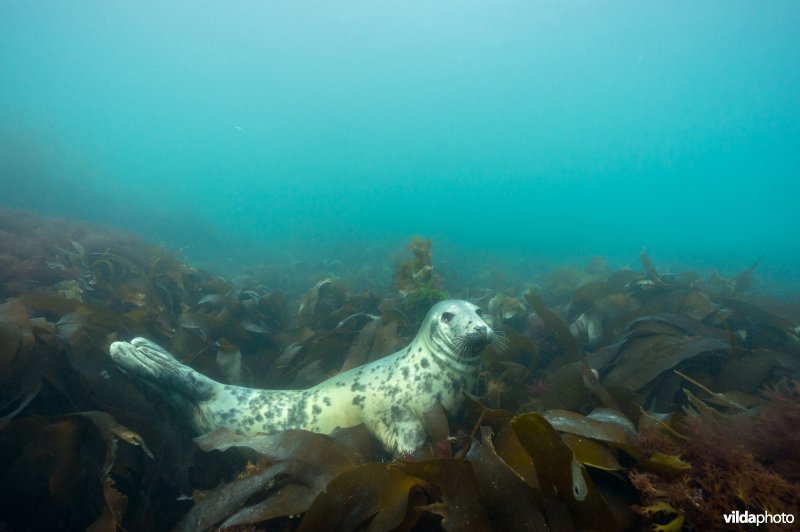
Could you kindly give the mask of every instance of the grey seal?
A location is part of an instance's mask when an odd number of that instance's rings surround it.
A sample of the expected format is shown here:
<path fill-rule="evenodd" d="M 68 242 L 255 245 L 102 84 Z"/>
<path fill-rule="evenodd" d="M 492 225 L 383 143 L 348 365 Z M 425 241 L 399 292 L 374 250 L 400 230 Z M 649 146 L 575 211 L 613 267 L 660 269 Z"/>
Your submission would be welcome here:
<path fill-rule="evenodd" d="M 393 454 L 411 453 L 424 443 L 426 435 L 422 422 L 424 413 L 439 403 L 450 413 L 456 413 L 462 404 L 463 392 L 473 392 L 481 367 L 481 351 L 496 338 L 494 331 L 483 319 L 479 306 L 460 300 L 447 300 L 435 304 L 426 316 L 417 334 L 408 345 L 391 355 L 339 374 L 305 390 L 273 390 L 242 387 L 217 382 L 181 363 L 163 348 L 144 338 L 136 338 L 128 342 L 114 342 L 109 349 L 111 358 L 126 373 L 149 384 L 168 399 L 185 407 L 191 425 L 200 434 L 224 427 L 240 435 L 277 432 L 289 429 L 301 429 L 328 434 L 338 427 L 345 428 L 363 423 Z"/>

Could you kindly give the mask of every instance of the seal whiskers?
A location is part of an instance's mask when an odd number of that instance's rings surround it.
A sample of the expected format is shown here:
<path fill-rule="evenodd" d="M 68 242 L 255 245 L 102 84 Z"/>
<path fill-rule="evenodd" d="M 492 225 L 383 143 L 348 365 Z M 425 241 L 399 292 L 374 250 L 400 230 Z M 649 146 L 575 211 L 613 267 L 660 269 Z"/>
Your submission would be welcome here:
<path fill-rule="evenodd" d="M 509 342 L 508 338 L 504 330 L 495 330 L 493 340 L 491 344 L 497 353 L 502 353 L 508 348 Z"/>

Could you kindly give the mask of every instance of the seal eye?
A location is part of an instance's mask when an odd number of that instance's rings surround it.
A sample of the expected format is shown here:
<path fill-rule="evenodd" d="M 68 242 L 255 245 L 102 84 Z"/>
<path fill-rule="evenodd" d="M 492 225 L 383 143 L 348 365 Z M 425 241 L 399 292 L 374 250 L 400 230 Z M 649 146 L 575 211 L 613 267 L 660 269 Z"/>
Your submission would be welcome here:
<path fill-rule="evenodd" d="M 446 323 L 448 323 L 453 319 L 454 315 L 453 313 L 448 312 L 444 312 L 441 317 L 441 320 Z"/>
<path fill-rule="evenodd" d="M 476 315 L 480 317 L 484 316 L 483 315 L 483 313 L 482 309 L 478 308 L 476 308 L 475 311 Z"/>

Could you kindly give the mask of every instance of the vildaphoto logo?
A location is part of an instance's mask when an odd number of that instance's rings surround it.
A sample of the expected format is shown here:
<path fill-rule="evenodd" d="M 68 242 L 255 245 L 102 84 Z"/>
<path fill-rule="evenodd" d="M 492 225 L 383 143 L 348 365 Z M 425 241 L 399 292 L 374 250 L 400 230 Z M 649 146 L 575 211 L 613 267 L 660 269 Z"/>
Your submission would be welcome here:
<path fill-rule="evenodd" d="M 790 524 L 794 523 L 795 519 L 794 515 L 790 513 L 779 513 L 773 514 L 768 512 L 758 513 L 752 513 L 748 511 L 741 512 L 737 510 L 723 515 L 724 520 L 726 524 L 752 524 L 759 525 L 768 523 L 771 524 Z"/>

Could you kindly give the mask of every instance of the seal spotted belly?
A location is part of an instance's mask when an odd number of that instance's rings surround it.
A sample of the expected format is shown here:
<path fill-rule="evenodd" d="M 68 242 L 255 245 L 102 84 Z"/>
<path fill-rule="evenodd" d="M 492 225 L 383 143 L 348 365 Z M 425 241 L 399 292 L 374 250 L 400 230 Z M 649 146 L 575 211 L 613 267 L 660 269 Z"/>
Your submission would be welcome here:
<path fill-rule="evenodd" d="M 219 428 L 226 428 L 238 434 L 272 433 L 289 429 L 302 429 L 327 434 L 339 427 L 349 427 L 363 423 L 392 453 L 412 452 L 424 442 L 426 436 L 422 424 L 423 413 L 439 402 L 448 412 L 455 413 L 460 407 L 464 392 L 471 392 L 476 385 L 480 369 L 480 353 L 494 338 L 494 333 L 481 317 L 481 311 L 476 305 L 460 300 L 447 300 L 433 306 L 411 343 L 394 354 L 339 374 L 307 390 L 265 390 L 223 384 L 209 378 L 181 363 L 161 347 L 144 338 L 136 338 L 129 342 L 115 342 L 110 347 L 110 356 L 125 372 L 148 383 L 161 393 L 186 407 L 192 425 L 200 434 Z"/>

